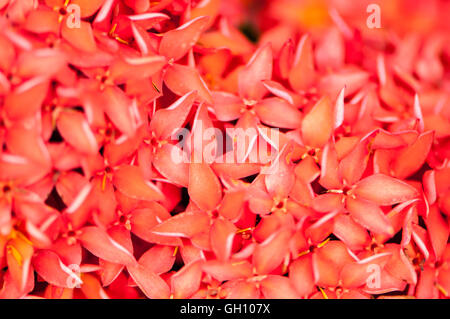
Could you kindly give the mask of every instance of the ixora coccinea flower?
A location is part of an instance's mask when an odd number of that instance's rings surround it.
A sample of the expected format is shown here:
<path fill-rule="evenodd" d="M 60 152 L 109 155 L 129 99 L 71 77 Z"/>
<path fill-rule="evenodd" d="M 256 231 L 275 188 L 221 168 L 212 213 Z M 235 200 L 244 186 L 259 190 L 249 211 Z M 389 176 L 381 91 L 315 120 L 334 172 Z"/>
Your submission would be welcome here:
<path fill-rule="evenodd" d="M 422 1 L 414 8 L 406 0 L 378 1 L 385 26 L 379 28 L 367 17 L 367 8 L 360 3 L 344 4 L 339 1 L 277 1 L 171 0 L 156 1 L 73 0 L 0 0 L 0 298 L 290 298 L 294 299 L 375 298 L 450 298 L 450 30 L 445 15 L 450 6 L 443 0 Z"/>

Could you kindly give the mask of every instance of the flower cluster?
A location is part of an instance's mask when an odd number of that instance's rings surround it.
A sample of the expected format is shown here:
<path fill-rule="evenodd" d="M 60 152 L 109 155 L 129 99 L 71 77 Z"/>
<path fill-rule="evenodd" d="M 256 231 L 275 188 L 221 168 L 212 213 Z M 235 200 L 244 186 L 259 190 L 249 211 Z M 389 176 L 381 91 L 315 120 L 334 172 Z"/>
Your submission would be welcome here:
<path fill-rule="evenodd" d="M 450 28 L 448 22 L 449 1 L 382 0 L 373 5 L 370 1 L 324 0 L 122 0 L 0 0 L 0 245 L 0 298 L 450 298 Z"/>

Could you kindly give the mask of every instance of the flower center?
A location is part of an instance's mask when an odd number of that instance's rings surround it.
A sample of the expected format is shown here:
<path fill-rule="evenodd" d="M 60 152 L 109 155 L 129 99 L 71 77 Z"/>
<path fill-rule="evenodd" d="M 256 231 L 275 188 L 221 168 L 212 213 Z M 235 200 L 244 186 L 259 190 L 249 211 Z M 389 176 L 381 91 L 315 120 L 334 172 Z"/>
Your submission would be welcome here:
<path fill-rule="evenodd" d="M 79 232 L 74 230 L 70 229 L 61 237 L 66 238 L 66 240 L 68 245 L 72 245 L 76 243 L 77 241 L 76 235 L 77 236 Z"/>
<path fill-rule="evenodd" d="M 7 78 L 9 82 L 13 85 L 17 85 L 21 83 L 22 81 L 19 77 L 12 73 L 10 73 Z"/>
<path fill-rule="evenodd" d="M 241 229 L 236 232 L 238 234 L 242 236 L 240 237 L 244 240 L 250 240 L 252 238 L 252 234 L 253 228 L 249 227 L 250 228 Z"/>
<path fill-rule="evenodd" d="M 156 137 L 152 137 L 150 141 L 150 144 L 154 147 L 158 147 L 160 143 L 159 142 L 157 138 Z"/>
<path fill-rule="evenodd" d="M 68 238 L 69 237 L 75 237 L 76 235 L 75 231 L 71 230 L 67 233 Z"/>
<path fill-rule="evenodd" d="M 274 204 L 271 211 L 272 213 L 277 211 L 281 211 L 282 213 L 286 213 L 287 211 L 287 198 L 281 199 L 275 198 L 274 200 Z"/>
<path fill-rule="evenodd" d="M 216 289 L 209 289 L 208 291 L 208 295 L 212 297 L 214 297 L 218 295 L 218 290 Z"/>
<path fill-rule="evenodd" d="M 127 230 L 131 230 L 131 224 L 130 220 L 126 214 L 121 214 L 123 213 L 119 211 L 118 213 L 119 215 L 117 222 L 114 224 L 119 225 L 120 225 L 124 226 Z"/>
<path fill-rule="evenodd" d="M 152 136 L 151 136 L 150 140 L 145 140 L 145 142 L 151 146 L 152 146 L 152 150 L 154 154 L 155 153 L 157 149 L 168 143 L 168 141 L 164 140 L 162 140 L 156 137 L 154 132 L 152 132 Z"/>
<path fill-rule="evenodd" d="M 3 190 L 2 188 L 4 194 L 6 194 L 10 192 L 11 191 L 11 187 L 8 185 L 3 186 Z"/>
<path fill-rule="evenodd" d="M 127 219 L 125 215 L 123 215 L 119 217 L 119 222 L 122 224 L 126 223 Z"/>
<path fill-rule="evenodd" d="M 107 136 L 110 136 L 112 133 L 112 129 L 111 128 L 107 128 L 105 132 L 106 137 Z"/>
<path fill-rule="evenodd" d="M 98 82 L 101 90 L 103 91 L 106 87 L 107 86 L 112 85 L 114 84 L 113 80 L 110 79 L 110 71 L 108 70 L 106 70 L 103 75 L 99 74 L 95 76 L 95 78 Z"/>
<path fill-rule="evenodd" d="M 212 210 L 210 213 L 211 217 L 215 218 L 219 217 L 219 211 L 216 209 Z"/>
<path fill-rule="evenodd" d="M 312 87 L 306 91 L 303 91 L 299 93 L 303 96 L 302 103 L 302 104 L 306 105 L 307 104 L 310 102 L 314 104 L 315 103 L 318 101 L 319 97 L 318 93 L 318 89 L 316 87 Z"/>
<path fill-rule="evenodd" d="M 347 186 L 344 186 L 343 190 L 343 194 L 346 195 L 351 195 L 351 192 L 350 192 L 352 188 Z"/>
<path fill-rule="evenodd" d="M 244 98 L 243 101 L 244 106 L 241 110 L 241 113 L 243 113 L 247 111 L 249 111 L 253 112 L 253 108 L 257 103 L 257 101 L 255 100 L 249 100 Z"/>

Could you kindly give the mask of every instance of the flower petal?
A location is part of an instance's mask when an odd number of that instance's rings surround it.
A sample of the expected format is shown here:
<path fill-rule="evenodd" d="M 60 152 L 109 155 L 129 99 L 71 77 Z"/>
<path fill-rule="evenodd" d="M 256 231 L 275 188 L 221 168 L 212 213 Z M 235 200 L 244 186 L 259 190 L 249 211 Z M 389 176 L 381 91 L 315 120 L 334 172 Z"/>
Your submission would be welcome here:
<path fill-rule="evenodd" d="M 329 98 L 325 96 L 319 100 L 309 112 L 305 116 L 302 123 L 301 130 L 302 135 L 304 143 L 309 146 L 317 148 L 323 147 L 327 143 L 331 136 L 333 132 L 334 118 L 333 109 Z"/>
<path fill-rule="evenodd" d="M 155 202 L 149 202 L 148 207 L 134 210 L 131 214 L 130 221 L 131 226 L 131 230 L 135 235 L 148 242 L 153 243 L 157 243 L 161 245 L 179 246 L 182 244 L 181 239 L 172 237 L 158 235 L 153 233 L 152 230 L 155 226 L 171 217 L 168 211 L 161 205 Z"/>
<path fill-rule="evenodd" d="M 159 276 L 144 266 L 139 264 L 136 266 L 132 266 L 126 267 L 131 277 L 138 286 L 148 298 L 153 299 L 168 299 L 170 295 L 170 289 L 166 282 Z"/>
<path fill-rule="evenodd" d="M 229 261 L 223 262 L 216 260 L 211 260 L 206 262 L 202 266 L 203 270 L 208 274 L 220 281 L 234 280 L 243 278 L 247 278 L 252 275 L 252 268 L 251 264 L 247 261 Z"/>
<path fill-rule="evenodd" d="M 33 257 L 33 266 L 38 274 L 47 282 L 51 284 L 59 287 L 63 287 L 74 288 L 75 285 L 82 283 L 81 279 L 77 273 L 72 269 L 63 264 L 57 254 L 49 250 L 41 250 Z"/>
<path fill-rule="evenodd" d="M 381 270 L 392 257 L 392 253 L 381 253 L 369 257 L 360 261 L 348 264 L 344 267 L 341 274 L 343 286 L 347 288 L 356 288 L 366 284 L 373 271 L 372 269 L 377 270 Z"/>
<path fill-rule="evenodd" d="M 146 269 L 155 273 L 158 275 L 169 272 L 172 268 L 175 262 L 176 257 L 174 254 L 176 251 L 174 247 L 158 245 L 155 245 L 144 253 L 138 260 L 139 264 L 145 267 Z"/>
<path fill-rule="evenodd" d="M 70 4 L 74 4 L 79 6 L 80 8 L 80 13 L 82 18 L 91 16 L 98 10 L 99 10 L 105 1 L 106 0 L 71 0 Z"/>
<path fill-rule="evenodd" d="M 397 178 L 403 179 L 411 175 L 417 171 L 424 163 L 431 148 L 434 138 L 434 131 L 430 131 L 421 134 L 414 143 L 413 143 L 399 152 L 399 154 L 395 157 L 395 161 L 393 165 L 393 169 Z"/>
<path fill-rule="evenodd" d="M 308 89 L 315 79 L 314 60 L 311 37 L 308 34 L 303 35 L 298 44 L 295 54 L 292 68 L 290 69 L 289 76 L 289 82 L 291 86 L 294 90 L 299 91 Z"/>
<path fill-rule="evenodd" d="M 289 278 L 300 296 L 302 297 L 306 297 L 313 293 L 315 285 L 315 281 L 312 262 L 310 254 L 306 254 L 308 255 L 303 256 L 292 262 L 289 268 Z"/>
<path fill-rule="evenodd" d="M 80 152 L 86 154 L 96 154 L 98 151 L 98 145 L 94 135 L 88 123 L 82 113 L 76 112 L 65 111 L 60 113 L 57 120 L 56 124 L 59 131 L 65 140 L 73 147 Z"/>
<path fill-rule="evenodd" d="M 159 53 L 167 57 L 167 59 L 172 59 L 176 61 L 183 57 L 192 47 L 198 40 L 201 34 L 205 29 L 208 25 L 209 17 L 201 16 L 187 22 L 176 29 L 171 30 L 165 33 L 161 41 L 159 49 Z"/>
<path fill-rule="evenodd" d="M 239 95 L 243 98 L 249 100 L 259 101 L 267 91 L 262 82 L 264 80 L 270 80 L 272 76 L 273 60 L 271 44 L 266 44 L 257 50 L 250 59 L 245 67 L 240 71 L 238 80 L 239 90 Z"/>
<path fill-rule="evenodd" d="M 334 226 L 333 233 L 351 249 L 356 251 L 362 249 L 370 244 L 371 239 L 366 229 L 354 221 L 350 216 L 346 215 L 340 215 L 334 219 Z"/>
<path fill-rule="evenodd" d="M 286 255 L 289 251 L 289 247 L 288 243 L 291 237 L 291 232 L 286 229 L 282 229 L 268 237 L 264 242 L 256 246 L 255 250 L 253 254 L 253 263 L 255 267 L 258 274 L 266 274 L 272 271 L 281 264 Z"/>
<path fill-rule="evenodd" d="M 283 100 L 279 98 L 273 97 L 275 98 L 268 98 L 261 101 L 255 106 L 256 113 L 262 122 L 268 125 L 281 128 L 294 129 L 299 128 L 301 124 L 302 116 L 301 112 L 291 105 Z"/>
<path fill-rule="evenodd" d="M 407 201 L 418 197 L 419 195 L 418 191 L 410 185 L 398 179 L 382 174 L 375 174 L 365 178 L 356 184 L 353 189 L 353 194 L 380 205 L 392 205 L 398 203 Z"/>
<path fill-rule="evenodd" d="M 228 260 L 231 254 L 232 246 L 233 242 L 237 229 L 235 225 L 229 221 L 223 218 L 217 218 L 211 227 L 210 234 L 211 247 L 216 256 L 218 260 L 223 261 Z"/>
<path fill-rule="evenodd" d="M 366 138 L 365 140 L 361 140 L 349 154 L 343 158 L 339 164 L 339 173 L 341 177 L 344 184 L 350 186 L 360 180 L 364 173 L 367 167 L 369 161 L 370 151 L 368 146 L 370 141 Z"/>
<path fill-rule="evenodd" d="M 212 104 L 212 99 L 211 94 L 207 86 L 196 69 L 187 66 L 176 64 L 172 64 L 166 71 L 164 78 L 165 83 L 170 90 L 176 94 L 181 96 L 188 93 L 192 91 L 197 91 L 199 98 L 203 101 Z"/>
<path fill-rule="evenodd" d="M 73 28 L 69 27 L 69 24 L 67 20 L 64 20 L 61 24 L 61 34 L 63 38 L 67 41 L 74 47 L 79 50 L 86 52 L 94 52 L 97 48 L 91 25 L 90 23 L 80 20 L 80 28 Z"/>
<path fill-rule="evenodd" d="M 332 142 L 328 142 L 323 149 L 321 160 L 321 172 L 319 182 L 323 187 L 330 190 L 333 189 L 341 189 L 343 186 L 340 176 L 339 171 L 339 166 L 338 157 L 335 146 Z"/>
<path fill-rule="evenodd" d="M 163 139 L 167 139 L 171 138 L 173 133 L 183 127 L 188 116 L 192 106 L 198 94 L 194 91 L 192 91 L 187 93 L 180 98 L 171 105 L 166 108 L 156 111 L 152 118 L 150 125 L 150 129 L 155 132 L 156 137 Z"/>
<path fill-rule="evenodd" d="M 151 201 L 156 200 L 156 201 L 165 199 L 164 198 L 160 190 L 153 184 L 149 181 L 144 180 L 143 175 L 139 167 L 135 166 L 127 165 L 121 165 L 114 173 L 114 177 L 113 182 L 115 187 L 125 195 L 135 199 L 142 200 Z"/>
<path fill-rule="evenodd" d="M 241 114 L 241 110 L 243 107 L 242 99 L 233 94 L 226 92 L 219 92 L 217 91 L 212 93 L 213 104 L 214 108 L 216 117 L 221 121 L 229 121 L 236 120 Z"/>
<path fill-rule="evenodd" d="M 351 197 L 347 197 L 347 207 L 353 219 L 366 228 L 371 231 L 377 233 L 386 234 L 391 236 L 394 235 L 394 229 L 390 222 L 390 221 L 384 213 L 379 207 L 379 206 L 368 201 L 360 199 L 355 199 Z"/>
<path fill-rule="evenodd" d="M 155 234 L 166 236 L 177 237 L 183 237 L 190 238 L 197 234 L 201 233 L 210 226 L 210 219 L 207 214 L 198 212 L 184 212 L 176 215 L 164 221 L 153 228 L 152 231 Z"/>
<path fill-rule="evenodd" d="M 202 270 L 201 261 L 196 261 L 192 263 L 187 265 L 186 265 L 175 274 L 171 278 L 171 290 L 175 299 L 185 299 L 191 296 L 199 289 L 202 277 Z"/>
<path fill-rule="evenodd" d="M 222 197 L 222 189 L 218 179 L 208 164 L 204 163 L 191 163 L 189 169 L 189 179 L 188 192 L 192 200 L 203 210 L 213 210 L 219 204 Z"/>
<path fill-rule="evenodd" d="M 437 206 L 433 204 L 430 208 L 429 213 L 425 221 L 427 227 L 430 240 L 433 250 L 437 260 L 440 260 L 442 257 L 446 248 L 450 232 L 448 224 L 444 218 L 441 214 Z"/>
<path fill-rule="evenodd" d="M 5 95 L 3 107 L 7 117 L 13 120 L 22 119 L 33 116 L 40 109 L 49 88 L 49 83 L 46 78 L 38 77 L 34 77 L 15 88 L 12 93 Z"/>
<path fill-rule="evenodd" d="M 136 124 L 133 120 L 133 117 L 131 113 L 131 108 L 132 102 L 130 99 L 123 91 L 116 87 L 108 87 L 102 92 L 101 96 L 96 95 L 100 99 L 94 103 L 104 110 L 109 118 L 118 129 L 125 134 L 130 137 L 134 135 L 136 131 Z"/>
<path fill-rule="evenodd" d="M 165 144 L 158 150 L 153 159 L 153 164 L 158 171 L 166 178 L 173 183 L 184 187 L 188 187 L 189 181 L 189 164 L 185 160 L 185 155 L 181 149 L 177 146 L 170 144 Z"/>
<path fill-rule="evenodd" d="M 270 299 L 298 299 L 299 295 L 293 286 L 288 278 L 282 276 L 274 275 L 269 275 L 268 277 L 261 281 L 261 291 L 265 298 Z"/>
<path fill-rule="evenodd" d="M 92 226 L 88 226 L 83 228 L 79 239 L 84 247 L 96 256 L 103 259 L 114 263 L 126 265 L 132 265 L 137 263 L 133 256 L 131 252 L 112 238 L 106 231 L 98 227 Z"/>

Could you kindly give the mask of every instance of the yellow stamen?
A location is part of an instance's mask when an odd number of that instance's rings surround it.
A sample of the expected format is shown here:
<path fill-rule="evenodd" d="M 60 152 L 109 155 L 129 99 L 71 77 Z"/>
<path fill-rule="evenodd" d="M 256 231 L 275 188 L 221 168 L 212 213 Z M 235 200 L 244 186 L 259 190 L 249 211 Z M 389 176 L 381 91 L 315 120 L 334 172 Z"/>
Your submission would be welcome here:
<path fill-rule="evenodd" d="M 108 174 L 104 173 L 102 181 L 102 191 L 104 191 L 106 186 L 106 179 L 107 175 Z"/>
<path fill-rule="evenodd" d="M 393 209 L 386 215 L 390 218 L 391 218 L 398 214 L 400 211 Z"/>
<path fill-rule="evenodd" d="M 33 245 L 33 243 L 21 232 L 15 229 L 12 229 L 8 237 L 8 239 L 15 239 L 19 238 L 23 240 L 23 241 L 29 245 Z"/>
<path fill-rule="evenodd" d="M 344 193 L 343 190 L 336 189 L 336 190 L 334 189 L 332 189 L 330 190 L 325 191 L 328 193 L 343 194 Z"/>
<path fill-rule="evenodd" d="M 117 27 L 117 23 L 115 23 L 112 27 L 108 33 L 108 35 L 112 37 L 119 42 L 127 45 L 130 43 L 125 40 L 121 39 L 119 36 L 115 35 L 115 32 Z"/>
<path fill-rule="evenodd" d="M 240 180 L 232 179 L 231 180 L 232 184 L 235 185 L 240 185 L 242 182 Z"/>
<path fill-rule="evenodd" d="M 8 245 L 7 248 L 7 252 L 10 253 L 20 266 L 22 266 L 23 262 L 23 258 L 19 251 L 13 246 L 12 245 Z"/>
<path fill-rule="evenodd" d="M 115 39 L 116 40 L 121 43 L 124 44 L 129 45 L 129 42 L 120 38 L 121 37 L 116 36 Z"/>
<path fill-rule="evenodd" d="M 307 250 L 306 250 L 302 252 L 299 253 L 298 256 L 299 257 L 303 256 L 311 252 L 309 249 Z"/>
<path fill-rule="evenodd" d="M 250 228 L 241 229 L 237 230 L 236 233 L 237 234 L 243 233 L 249 231 L 253 230 L 252 229 L 252 227 L 248 227 Z"/>
<path fill-rule="evenodd" d="M 215 80 L 213 76 L 209 73 L 206 73 L 208 74 L 204 74 L 206 75 L 204 76 L 208 83 L 209 83 L 211 87 L 214 87 L 216 83 L 215 84 Z"/>
<path fill-rule="evenodd" d="M 54 129 L 56 127 L 56 123 L 57 119 L 62 111 L 62 108 L 57 106 L 56 105 L 51 115 L 52 117 L 52 129 Z"/>
<path fill-rule="evenodd" d="M 173 253 L 173 256 L 176 256 L 179 249 L 179 248 L 180 247 L 176 246 Z"/>
<path fill-rule="evenodd" d="M 267 275 L 257 275 L 253 277 L 248 279 L 248 281 L 253 282 L 259 282 L 267 278 L 269 276 Z"/>
<path fill-rule="evenodd" d="M 330 240 L 330 238 L 327 238 L 327 239 L 317 245 L 318 248 L 320 248 L 326 245 Z"/>
<path fill-rule="evenodd" d="M 64 4 L 64 7 L 67 7 L 70 2 L 70 0 L 66 0 Z"/>
<path fill-rule="evenodd" d="M 13 230 L 12 228 L 8 237 L 8 239 L 16 239 L 17 237 L 17 232 L 13 227 Z"/>
<path fill-rule="evenodd" d="M 369 157 L 370 155 L 373 151 L 372 149 L 373 141 L 374 140 L 372 140 L 370 141 L 369 142 L 367 146 L 367 149 L 369 153 Z"/>
<path fill-rule="evenodd" d="M 293 155 L 292 151 L 291 153 L 290 151 L 286 156 L 285 161 L 286 159 L 286 164 L 290 165 L 289 164 L 291 163 L 291 159 Z"/>
<path fill-rule="evenodd" d="M 117 27 L 117 23 L 115 24 L 114 24 L 108 34 L 111 36 L 113 35 Z"/>
<path fill-rule="evenodd" d="M 324 299 L 329 299 L 327 295 L 324 290 L 320 287 L 318 287 L 323 296 Z"/>
<path fill-rule="evenodd" d="M 447 297 L 449 296 L 448 293 L 440 284 L 436 283 L 435 285 L 438 290 L 445 296 Z"/>
<path fill-rule="evenodd" d="M 160 93 L 160 91 L 154 82 L 152 80 L 152 85 L 155 90 L 159 93 Z"/>
<path fill-rule="evenodd" d="M 22 232 L 18 231 L 17 232 L 17 236 L 27 243 L 29 245 L 33 245 L 33 244 Z"/>
<path fill-rule="evenodd" d="M 234 266 L 237 266 L 245 263 L 246 261 L 245 260 L 243 261 L 235 262 L 230 265 Z"/>
<path fill-rule="evenodd" d="M 284 260 L 282 267 L 282 273 L 284 274 L 286 273 L 288 269 L 289 263 L 290 260 L 289 255 L 287 255 Z"/>

